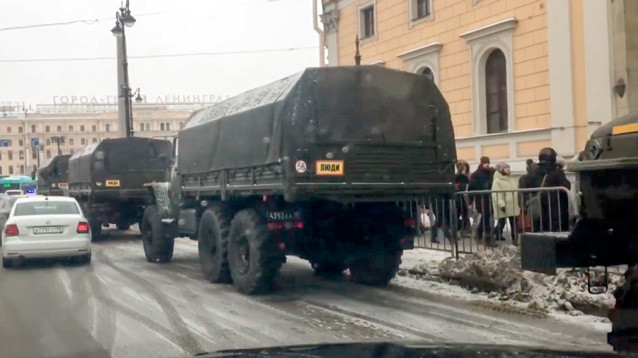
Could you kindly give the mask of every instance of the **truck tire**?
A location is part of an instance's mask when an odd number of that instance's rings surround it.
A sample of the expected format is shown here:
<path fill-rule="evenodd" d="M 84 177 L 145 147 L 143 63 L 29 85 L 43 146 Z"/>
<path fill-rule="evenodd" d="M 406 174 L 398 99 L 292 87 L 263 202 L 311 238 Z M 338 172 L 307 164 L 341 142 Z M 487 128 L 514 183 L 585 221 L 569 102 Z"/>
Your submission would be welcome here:
<path fill-rule="evenodd" d="M 147 260 L 147 261 L 155 263 L 164 263 L 168 262 L 172 259 L 174 247 L 174 238 L 165 236 L 163 225 L 155 206 L 148 206 L 145 210 L 142 222 L 141 233 L 142 233 L 144 250 Z"/>
<path fill-rule="evenodd" d="M 91 233 L 91 237 L 92 241 L 96 241 L 100 239 L 102 235 L 102 226 L 99 222 L 95 222 L 95 220 L 89 217 L 89 221 Z"/>
<path fill-rule="evenodd" d="M 354 282 L 366 285 L 379 286 L 384 286 L 388 284 L 392 278 L 394 278 L 399 268 L 401 262 L 402 250 L 386 252 L 382 252 L 369 250 L 369 252 L 363 254 L 353 259 L 349 266 L 351 277 Z"/>
<path fill-rule="evenodd" d="M 230 229 L 230 218 L 228 213 L 222 206 L 212 206 L 204 211 L 201 218 L 198 233 L 198 249 L 200 262 L 203 274 L 207 280 L 213 283 L 227 283 L 231 282 L 230 272 L 228 262 L 228 237 Z"/>
<path fill-rule="evenodd" d="M 240 292 L 246 294 L 260 294 L 269 291 L 273 280 L 285 259 L 285 255 L 271 239 L 264 217 L 259 215 L 254 209 L 245 209 L 236 214 L 231 223 L 229 238 L 228 255 L 230 271 L 234 286 Z"/>

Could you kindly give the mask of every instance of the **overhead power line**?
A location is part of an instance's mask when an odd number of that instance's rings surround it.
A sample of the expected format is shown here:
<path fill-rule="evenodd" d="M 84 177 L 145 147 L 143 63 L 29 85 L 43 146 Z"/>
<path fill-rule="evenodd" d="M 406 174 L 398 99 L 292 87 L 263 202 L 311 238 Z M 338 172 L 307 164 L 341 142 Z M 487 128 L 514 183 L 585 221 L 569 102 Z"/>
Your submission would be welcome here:
<path fill-rule="evenodd" d="M 84 23 L 90 25 L 103 21 L 114 20 L 114 16 L 109 18 L 91 19 L 81 19 L 69 21 L 62 22 L 48 23 L 35 24 L 16 26 L 0 28 L 0 32 L 3 31 L 19 30 L 26 29 L 41 28 L 48 27 L 69 25 L 79 23 Z M 166 12 L 153 12 L 149 13 L 135 14 L 136 17 L 140 17 L 154 15 L 158 15 L 168 13 Z"/>
<path fill-rule="evenodd" d="M 272 49 L 248 50 L 221 51 L 219 52 L 201 52 L 183 53 L 163 54 L 128 56 L 129 59 L 143 59 L 162 58 L 187 57 L 210 56 L 238 55 L 243 54 L 253 54 L 268 53 L 312 50 L 316 50 L 317 46 L 308 46 L 304 47 L 296 47 Z M 0 59 L 0 63 L 18 63 L 41 62 L 72 62 L 89 61 L 112 60 L 116 59 L 115 57 L 105 56 L 99 56 L 97 57 L 81 57 L 59 58 L 46 58 L 24 59 Z"/>

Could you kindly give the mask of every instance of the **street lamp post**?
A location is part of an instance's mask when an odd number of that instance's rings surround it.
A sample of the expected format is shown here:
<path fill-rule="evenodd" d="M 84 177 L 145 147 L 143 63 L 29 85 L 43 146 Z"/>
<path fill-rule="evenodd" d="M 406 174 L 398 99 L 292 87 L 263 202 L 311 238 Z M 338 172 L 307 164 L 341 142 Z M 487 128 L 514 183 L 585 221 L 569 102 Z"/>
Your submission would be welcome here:
<path fill-rule="evenodd" d="M 50 137 L 51 142 L 52 142 L 57 144 L 58 151 L 58 155 L 61 155 L 62 153 L 60 147 L 60 145 L 65 143 L 65 137 L 63 136 L 54 136 Z"/>
<path fill-rule="evenodd" d="M 131 97 L 132 99 L 131 89 L 129 85 L 128 66 L 125 29 L 127 27 L 131 27 L 135 24 L 136 20 L 131 14 L 129 4 L 129 0 L 126 0 L 126 6 L 119 7 L 119 12 L 116 12 L 116 21 L 115 26 L 111 31 L 116 38 L 121 39 L 121 60 L 123 83 L 119 83 L 119 98 L 121 99 L 120 104 L 123 102 L 124 106 L 124 117 L 125 131 L 126 138 L 132 137 L 132 108 Z"/>

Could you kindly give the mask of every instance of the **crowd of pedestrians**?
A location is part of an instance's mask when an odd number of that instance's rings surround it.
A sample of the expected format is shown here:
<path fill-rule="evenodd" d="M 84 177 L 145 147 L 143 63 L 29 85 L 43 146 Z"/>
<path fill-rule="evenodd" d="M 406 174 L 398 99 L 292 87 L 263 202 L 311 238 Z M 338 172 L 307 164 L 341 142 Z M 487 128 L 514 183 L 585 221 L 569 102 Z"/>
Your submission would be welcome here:
<path fill-rule="evenodd" d="M 438 232 L 442 230 L 446 238 L 451 240 L 450 226 L 455 223 L 462 236 L 474 233 L 476 238 L 491 247 L 498 240 L 505 240 L 503 233 L 508 222 L 513 244 L 517 244 L 517 233 L 535 231 L 567 231 L 569 224 L 569 196 L 561 190 L 554 191 L 530 190 L 521 191 L 517 189 L 551 188 L 561 187 L 571 190 L 571 185 L 564 172 L 564 164 L 553 148 L 544 148 L 539 152 L 538 163 L 531 159 L 526 160 L 526 173 L 516 180 L 511 177 L 511 168 L 507 163 L 501 162 L 492 167 L 489 157 L 481 157 L 479 165 L 474 172 L 470 172 L 470 164 L 463 160 L 459 160 L 456 166 L 455 185 L 457 194 L 454 199 L 456 210 L 455 218 L 450 206 L 449 198 L 436 199 L 428 205 L 422 206 L 419 217 L 424 218 L 424 213 L 430 217 L 432 232 L 432 242 L 438 242 Z"/>

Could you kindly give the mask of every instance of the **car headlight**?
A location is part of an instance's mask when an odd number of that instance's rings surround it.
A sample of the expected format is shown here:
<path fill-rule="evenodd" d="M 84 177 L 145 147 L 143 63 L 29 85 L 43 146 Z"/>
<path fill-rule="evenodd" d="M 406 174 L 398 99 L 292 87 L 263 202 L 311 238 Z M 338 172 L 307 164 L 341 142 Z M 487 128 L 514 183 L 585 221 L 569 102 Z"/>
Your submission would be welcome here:
<path fill-rule="evenodd" d="M 591 139 L 588 144 L 588 150 L 590 154 L 591 154 L 593 159 L 598 159 L 601 154 L 603 150 L 603 145 L 596 139 Z"/>

